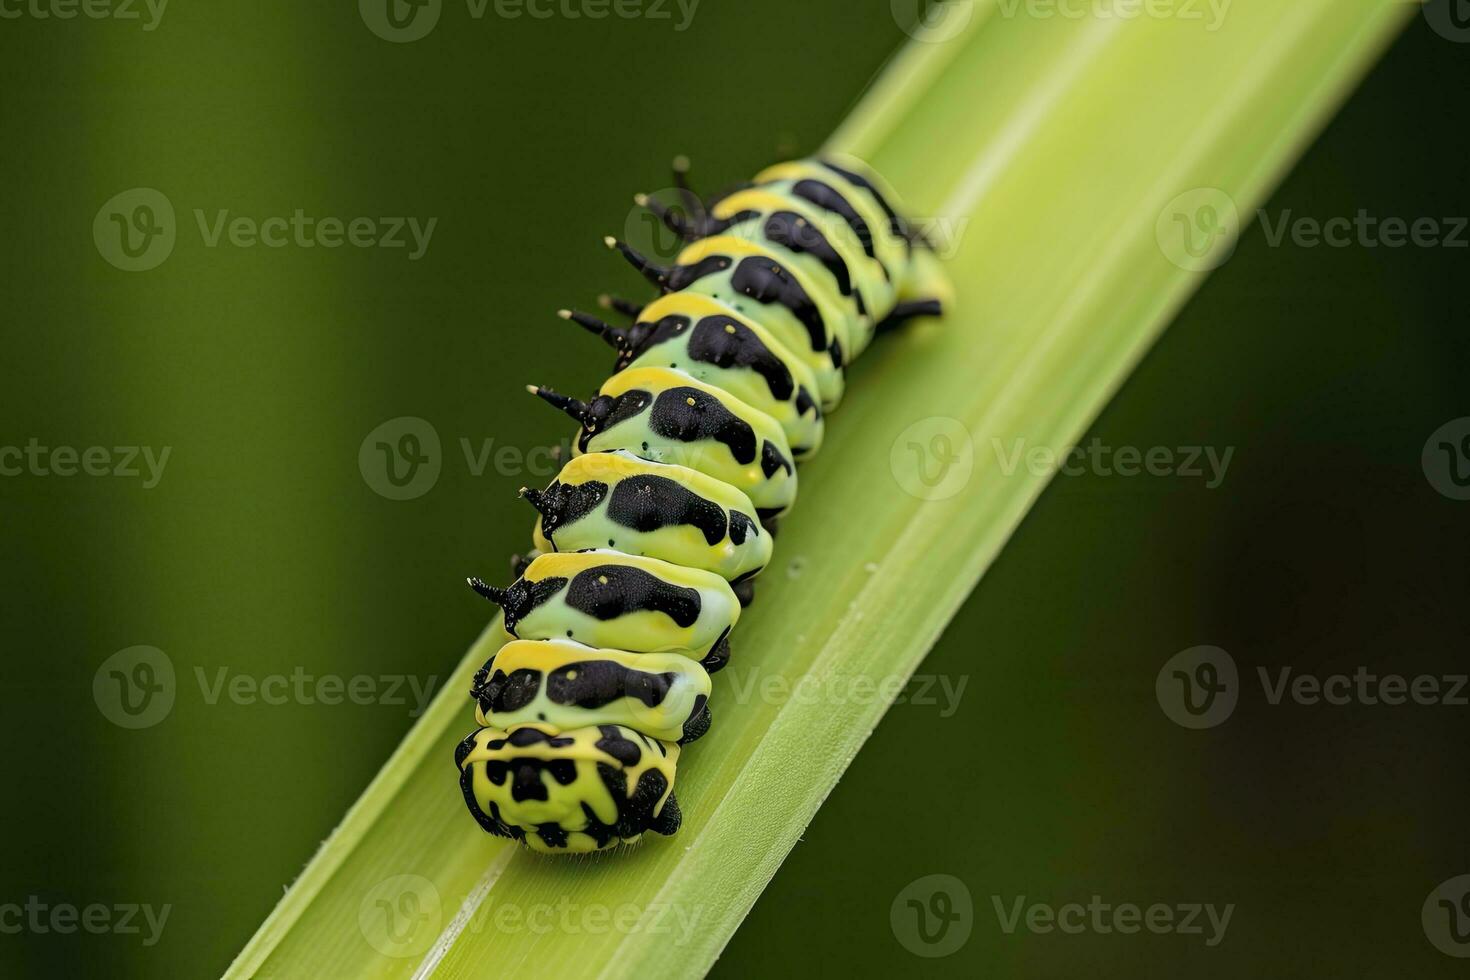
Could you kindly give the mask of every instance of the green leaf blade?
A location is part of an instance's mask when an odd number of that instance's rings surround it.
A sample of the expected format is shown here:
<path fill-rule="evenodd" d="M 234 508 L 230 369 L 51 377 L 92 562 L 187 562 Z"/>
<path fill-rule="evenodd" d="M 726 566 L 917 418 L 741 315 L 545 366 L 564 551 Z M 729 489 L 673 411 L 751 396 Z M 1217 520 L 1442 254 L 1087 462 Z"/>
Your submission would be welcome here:
<path fill-rule="evenodd" d="M 1292 4 L 1236 3 L 1217 33 L 1194 23 L 1153 19 L 1026 20 L 982 3 L 967 31 L 945 45 L 916 44 L 898 58 L 832 144 L 869 159 L 906 197 L 914 214 L 949 222 L 958 233 L 950 265 L 960 296 L 953 315 L 877 344 L 852 372 L 850 399 L 832 419 L 828 444 L 802 474 L 802 496 L 734 639 L 732 666 L 715 678 L 714 728 L 682 757 L 677 788 L 687 821 L 678 835 L 605 855 L 564 860 L 510 851 L 474 826 L 455 792 L 450 751 L 471 725 L 468 678 L 499 642 L 493 627 L 230 972 L 239 976 L 478 977 L 692 975 L 711 965 L 890 703 L 880 692 L 907 679 L 1046 485 L 1048 475 L 1001 462 L 1015 444 L 1060 452 L 1077 440 L 1203 275 L 1171 263 L 1156 237 L 1156 223 L 1174 196 L 1198 187 L 1219 188 L 1246 214 L 1303 147 L 1406 15 L 1405 5 L 1361 0 L 1296 0 Z M 919 435 L 950 434 L 970 440 L 970 475 L 955 495 L 931 500 L 912 495 L 904 431 L 935 418 Z M 428 882 L 438 905 L 409 940 L 385 953 L 367 938 L 384 882 L 405 874 Z M 885 833 L 903 831 L 874 822 L 874 851 Z"/>

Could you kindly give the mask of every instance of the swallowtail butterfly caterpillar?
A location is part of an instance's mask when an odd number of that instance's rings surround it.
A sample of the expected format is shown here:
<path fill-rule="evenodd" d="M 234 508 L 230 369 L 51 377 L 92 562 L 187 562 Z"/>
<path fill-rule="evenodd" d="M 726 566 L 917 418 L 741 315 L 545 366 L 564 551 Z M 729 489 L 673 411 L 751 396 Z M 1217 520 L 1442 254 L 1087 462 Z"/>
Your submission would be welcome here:
<path fill-rule="evenodd" d="M 473 589 L 501 606 L 510 640 L 477 672 L 472 689 L 479 727 L 454 753 L 464 800 L 483 829 L 544 852 L 584 853 L 636 841 L 647 831 L 673 835 L 682 819 L 673 790 L 680 750 L 710 728 L 710 676 L 730 659 L 730 633 L 752 596 L 751 581 L 771 560 L 775 525 L 797 499 L 797 464 L 820 449 L 827 415 L 844 395 L 844 367 L 867 348 L 878 330 L 916 316 L 938 316 L 952 295 L 931 247 L 900 213 L 884 181 L 858 160 L 833 156 L 778 164 L 709 204 L 688 189 L 686 161 L 674 164 L 683 207 L 677 211 L 641 195 L 637 199 L 685 242 L 671 266 L 661 266 L 622 242 L 607 239 L 660 293 L 646 305 L 606 298 L 602 304 L 633 321 L 621 327 L 584 312 L 560 312 L 614 348 L 614 373 L 587 402 L 539 386 L 529 389 L 579 423 L 572 457 L 548 488 L 521 492 L 537 512 L 532 555 L 518 564 L 519 579 L 502 589 L 471 578 Z"/>

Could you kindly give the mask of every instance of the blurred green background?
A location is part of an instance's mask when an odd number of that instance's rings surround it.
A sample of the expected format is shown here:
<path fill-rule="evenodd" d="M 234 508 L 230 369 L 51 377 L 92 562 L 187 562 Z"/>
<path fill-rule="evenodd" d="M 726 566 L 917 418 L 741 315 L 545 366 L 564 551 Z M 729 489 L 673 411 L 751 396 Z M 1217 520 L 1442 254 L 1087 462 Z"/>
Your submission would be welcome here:
<path fill-rule="evenodd" d="M 597 244 L 603 233 L 644 235 L 629 195 L 667 186 L 667 159 L 688 151 L 708 189 L 820 144 L 902 36 L 886 2 L 707 0 L 661 19 L 475 18 L 451 2 L 431 35 L 406 45 L 375 37 L 352 4 L 175 3 L 157 21 L 23 16 L 0 20 L 0 250 L 4 285 L 0 447 L 122 447 L 170 450 L 161 476 L 0 476 L 5 824 L 0 903 L 170 907 L 155 944 L 141 914 L 138 934 L 0 930 L 0 975 L 209 976 L 222 970 L 412 723 L 416 696 L 454 665 L 487 616 L 460 583 L 466 571 L 500 574 L 530 525 L 515 488 L 548 478 L 546 453 L 567 430 L 519 389 L 524 381 L 583 388 L 608 368 L 606 352 L 567 332 L 550 311 L 637 284 Z M 1419 465 L 1429 433 L 1470 411 L 1464 248 L 1271 247 L 1256 223 L 1089 434 L 1111 445 L 1234 448 L 1226 479 L 1058 477 L 922 670 L 965 688 L 956 705 L 903 703 L 890 712 L 720 960 L 715 974 L 1158 975 L 1464 975 L 1425 938 L 1419 906 L 1440 881 L 1470 871 L 1463 813 L 1468 707 L 1269 704 L 1255 671 L 1464 673 L 1470 506 L 1435 492 Z M 1416 20 L 1266 209 L 1271 216 L 1444 218 L 1467 214 L 1470 51 Z M 1198 936 L 1005 933 L 994 904 L 1088 902 L 1235 904 L 1223 942 Z M 406 248 L 207 245 L 195 219 L 292 217 L 436 220 L 422 256 Z M 1155 703 L 1154 677 L 1173 653 L 1204 643 L 1228 649 L 1246 682 L 1233 718 L 1205 732 L 1176 727 Z M 100 256 L 91 229 L 103 202 L 139 186 L 159 190 L 175 210 L 177 242 L 155 269 L 126 273 Z M 968 941 L 945 959 L 920 958 L 896 939 L 889 912 L 910 882 L 935 873 L 959 878 L 974 905 Z M 383 422 L 423 418 L 439 439 L 437 481 L 413 500 L 391 500 L 359 470 L 359 451 Z M 141 644 L 163 651 L 177 678 L 172 710 L 144 728 L 122 728 L 108 657 Z M 377 678 L 365 704 L 231 697 L 229 683 L 293 675 Z"/>

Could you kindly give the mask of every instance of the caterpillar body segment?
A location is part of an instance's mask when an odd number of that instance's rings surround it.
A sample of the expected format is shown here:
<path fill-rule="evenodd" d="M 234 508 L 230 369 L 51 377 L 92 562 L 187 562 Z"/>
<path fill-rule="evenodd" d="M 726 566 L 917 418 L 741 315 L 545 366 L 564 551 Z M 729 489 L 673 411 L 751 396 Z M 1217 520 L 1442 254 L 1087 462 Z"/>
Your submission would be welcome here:
<path fill-rule="evenodd" d="M 538 513 L 531 553 L 515 560 L 516 581 L 502 590 L 471 579 L 475 591 L 501 605 L 510 639 L 476 674 L 472 689 L 479 728 L 454 752 L 462 795 L 482 829 L 544 852 L 591 852 L 637 841 L 645 833 L 674 834 L 682 820 L 673 785 L 681 748 L 710 727 L 710 676 L 729 660 L 729 637 L 756 577 L 771 561 L 775 521 L 791 509 L 797 490 L 796 464 L 821 448 L 828 413 L 844 395 L 844 367 L 884 329 L 914 317 L 938 315 L 953 294 L 929 242 L 899 211 L 893 191 L 862 162 L 834 155 L 779 164 L 707 205 L 687 185 L 687 161 L 674 166 L 684 215 L 641 195 L 637 198 L 687 241 L 673 265 L 661 268 L 626 245 L 608 239 L 661 293 L 649 304 L 603 297 L 602 304 L 631 317 L 631 325 L 617 327 L 585 313 L 561 314 L 600 336 L 617 351 L 615 373 L 589 402 L 530 388 L 580 425 L 572 457 L 546 489 L 521 491 Z"/>
<path fill-rule="evenodd" d="M 794 457 L 799 461 L 819 449 L 824 431 L 824 417 L 818 400 L 819 386 L 810 367 L 760 324 L 741 315 L 730 306 L 706 296 L 683 292 L 667 294 L 640 310 L 634 325 L 623 330 L 588 315 L 564 310 L 561 315 L 600 335 L 619 352 L 615 368 L 664 367 L 682 371 L 695 379 L 721 389 L 770 416 L 785 432 Z"/>
<path fill-rule="evenodd" d="M 740 603 L 728 583 L 715 573 L 608 550 L 545 554 L 533 559 L 520 578 L 505 589 L 495 589 L 474 580 L 475 591 L 502 606 L 506 631 L 515 638 L 532 640 L 569 639 L 591 646 L 633 652 L 669 652 L 682 654 L 716 671 L 728 658 L 728 634 L 740 617 Z"/>
<path fill-rule="evenodd" d="M 531 389 L 560 408 L 582 425 L 573 447 L 575 454 L 624 450 L 645 459 L 688 467 L 727 483 L 748 495 L 762 519 L 782 516 L 796 499 L 797 483 L 794 461 L 784 431 L 767 415 L 725 391 L 669 368 L 627 368 L 611 377 L 589 403 L 578 402 L 545 389 Z"/>
<path fill-rule="evenodd" d="M 735 235 L 719 235 L 695 241 L 680 252 L 671 268 L 658 267 L 625 245 L 612 241 L 625 257 L 664 292 L 682 292 L 708 296 L 731 306 L 738 313 L 765 326 L 780 342 L 808 364 L 814 374 L 823 412 L 834 410 L 844 391 L 844 336 L 852 331 L 849 315 L 836 293 L 789 262 L 788 254 Z"/>
<path fill-rule="evenodd" d="M 455 751 L 462 794 L 473 816 L 488 833 L 521 841 L 537 852 L 583 853 L 637 841 L 647 830 L 670 836 L 677 830 L 682 818 L 672 789 L 680 746 L 649 737 L 628 727 L 605 725 L 558 732 L 542 727 L 520 727 L 508 732 L 486 727 L 468 736 Z"/>
<path fill-rule="evenodd" d="M 855 231 L 838 216 L 792 194 L 770 187 L 754 187 L 734 192 L 712 205 L 702 231 L 709 235 L 724 234 L 742 237 L 784 252 L 789 260 L 814 280 L 821 280 L 853 306 L 850 319 L 860 327 L 845 338 L 848 357 L 854 357 L 863 345 L 857 339 L 872 334 L 872 312 L 883 313 L 894 306 L 895 289 L 878 258 L 867 255 Z"/>
<path fill-rule="evenodd" d="M 685 743 L 695 740 L 709 728 L 710 714 L 708 703 L 711 686 L 709 675 L 699 664 L 678 653 L 633 653 L 588 647 L 572 640 L 515 641 L 504 644 L 476 675 L 470 695 L 477 701 L 477 724 L 508 731 L 524 726 L 547 726 L 558 731 L 606 725 L 625 726 L 655 739 Z"/>
<path fill-rule="evenodd" d="M 746 495 L 731 485 L 686 467 L 649 461 L 624 452 L 586 454 L 572 458 L 546 490 L 523 492 L 539 513 L 532 539 L 539 553 L 605 548 L 714 573 L 736 585 L 758 574 L 770 562 L 773 546 L 771 535 L 760 527 L 755 506 Z"/>
<path fill-rule="evenodd" d="M 894 289 L 893 306 L 873 309 L 874 326 L 922 315 L 940 315 L 941 310 L 954 302 L 952 287 L 923 235 L 902 215 L 896 194 L 877 173 L 855 158 L 834 154 L 822 159 L 808 159 L 777 164 L 756 175 L 753 185 L 812 202 L 845 220 L 867 252 L 879 261 Z M 861 353 L 873 336 L 870 332 L 853 354 Z"/>

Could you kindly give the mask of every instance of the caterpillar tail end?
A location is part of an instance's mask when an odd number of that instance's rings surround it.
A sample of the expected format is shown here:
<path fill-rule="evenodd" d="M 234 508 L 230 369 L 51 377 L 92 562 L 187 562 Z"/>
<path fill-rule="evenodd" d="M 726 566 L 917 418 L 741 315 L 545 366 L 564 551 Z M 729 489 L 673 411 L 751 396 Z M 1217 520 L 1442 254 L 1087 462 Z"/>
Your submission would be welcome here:
<path fill-rule="evenodd" d="M 638 841 L 646 831 L 672 836 L 683 820 L 673 789 L 679 745 L 653 739 L 621 726 L 606 725 L 553 733 L 529 726 L 507 731 L 483 727 L 463 740 L 454 751 L 463 797 L 472 815 L 486 832 L 522 842 L 532 850 L 545 853 L 588 853 Z"/>

